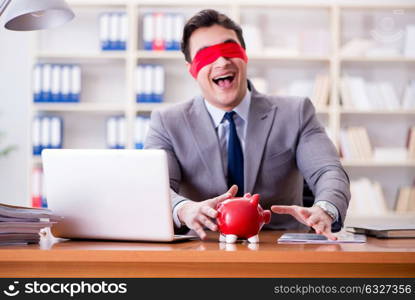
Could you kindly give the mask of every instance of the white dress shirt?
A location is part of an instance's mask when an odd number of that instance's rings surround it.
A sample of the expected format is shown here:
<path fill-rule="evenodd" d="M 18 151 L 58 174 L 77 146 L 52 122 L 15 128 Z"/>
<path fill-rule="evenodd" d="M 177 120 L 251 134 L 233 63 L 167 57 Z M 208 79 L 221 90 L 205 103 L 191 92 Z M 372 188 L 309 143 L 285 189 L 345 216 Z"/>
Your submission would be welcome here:
<path fill-rule="evenodd" d="M 227 178 L 227 160 L 229 132 L 229 121 L 224 119 L 225 111 L 216 107 L 211 104 L 205 99 L 205 105 L 213 122 L 214 127 L 218 136 L 222 157 L 222 162 L 224 170 L 225 176 Z M 233 109 L 235 113 L 234 120 L 238 137 L 241 143 L 243 154 L 245 153 L 245 143 L 247 126 L 248 120 L 249 110 L 251 99 L 251 93 L 248 89 L 244 97 L 240 104 Z"/>

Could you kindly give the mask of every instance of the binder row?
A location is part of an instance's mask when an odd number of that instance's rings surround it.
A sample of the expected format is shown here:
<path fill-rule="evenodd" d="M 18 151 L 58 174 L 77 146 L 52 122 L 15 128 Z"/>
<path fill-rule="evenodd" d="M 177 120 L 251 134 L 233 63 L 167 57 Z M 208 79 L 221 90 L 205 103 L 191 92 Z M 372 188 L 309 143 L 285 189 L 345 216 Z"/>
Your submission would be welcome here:
<path fill-rule="evenodd" d="M 46 194 L 45 189 L 45 185 L 43 177 L 43 171 L 41 167 L 34 167 L 32 173 L 32 207 L 47 207 Z"/>
<path fill-rule="evenodd" d="M 34 118 L 33 122 L 32 131 L 33 155 L 40 155 L 43 149 L 51 148 L 52 149 L 57 149 L 62 148 L 63 142 L 63 123 L 62 118 L 54 116 L 38 116 Z"/>
<path fill-rule="evenodd" d="M 81 69 L 79 65 L 57 64 L 36 64 L 33 71 L 33 98 L 34 102 L 80 102 L 81 84 Z"/>
<path fill-rule="evenodd" d="M 138 149 L 143 149 L 144 147 L 144 142 L 148 132 L 150 125 L 150 117 L 144 116 L 138 116 L 136 117 L 135 126 L 135 148 Z"/>
<path fill-rule="evenodd" d="M 183 14 L 175 13 L 148 13 L 143 16 L 143 45 L 145 50 L 180 50 L 180 46 L 185 19 Z"/>
<path fill-rule="evenodd" d="M 139 64 L 136 69 L 136 102 L 145 102 L 158 103 L 163 102 L 163 99 L 165 87 L 165 74 L 164 67 L 160 65 L 144 64 Z"/>
<path fill-rule="evenodd" d="M 100 38 L 101 50 L 105 51 L 120 50 L 126 50 L 128 34 L 128 21 L 126 13 L 118 12 L 112 12 L 110 13 L 105 13 L 101 14 L 99 18 Z"/>
<path fill-rule="evenodd" d="M 123 116 L 112 116 L 114 117 L 109 117 L 107 120 L 107 147 L 111 149 L 125 149 L 126 144 L 125 131 L 125 117 Z"/>

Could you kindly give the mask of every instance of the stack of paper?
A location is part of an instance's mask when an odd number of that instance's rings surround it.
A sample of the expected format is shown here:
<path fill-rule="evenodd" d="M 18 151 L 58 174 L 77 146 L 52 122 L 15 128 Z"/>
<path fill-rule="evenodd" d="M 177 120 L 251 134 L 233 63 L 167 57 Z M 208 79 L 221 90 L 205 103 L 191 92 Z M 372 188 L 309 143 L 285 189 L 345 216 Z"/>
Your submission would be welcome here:
<path fill-rule="evenodd" d="M 0 245 L 22 243 L 26 244 L 29 243 L 38 243 L 40 239 L 40 230 L 47 227 L 50 227 L 60 218 L 53 215 L 50 210 L 43 208 L 35 208 L 12 206 L 0 203 Z"/>
<path fill-rule="evenodd" d="M 347 227 L 347 231 L 352 233 L 359 234 L 363 234 L 380 238 L 415 238 L 415 225 L 394 225 L 374 224 L 365 225 L 353 226 Z"/>
<path fill-rule="evenodd" d="M 366 243 L 366 236 L 359 234 L 353 234 L 345 232 L 341 232 L 336 234 L 337 240 L 331 240 L 323 235 L 311 233 L 286 233 L 281 236 L 277 241 L 279 243 L 285 243 L 290 244 L 294 243 L 301 244 L 328 244 L 351 243 Z"/>

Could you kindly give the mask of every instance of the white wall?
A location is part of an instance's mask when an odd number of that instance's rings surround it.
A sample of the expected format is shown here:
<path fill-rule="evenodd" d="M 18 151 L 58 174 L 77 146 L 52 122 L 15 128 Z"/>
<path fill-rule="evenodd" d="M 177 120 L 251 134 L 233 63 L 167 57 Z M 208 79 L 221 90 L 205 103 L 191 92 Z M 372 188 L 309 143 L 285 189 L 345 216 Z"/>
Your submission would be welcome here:
<path fill-rule="evenodd" d="M 1 27 L 0 30 L 0 131 L 6 134 L 5 138 L 0 141 L 0 149 L 7 145 L 16 145 L 18 148 L 7 156 L 0 158 L 0 202 L 21 205 L 27 204 L 28 194 L 27 170 L 28 168 L 28 153 L 29 149 L 28 136 L 29 121 L 28 116 L 28 105 L 30 89 L 30 72 L 32 64 L 31 57 L 31 48 L 30 46 L 32 33 L 28 32 L 17 32 L 5 30 L 2 22 L 0 22 Z"/>

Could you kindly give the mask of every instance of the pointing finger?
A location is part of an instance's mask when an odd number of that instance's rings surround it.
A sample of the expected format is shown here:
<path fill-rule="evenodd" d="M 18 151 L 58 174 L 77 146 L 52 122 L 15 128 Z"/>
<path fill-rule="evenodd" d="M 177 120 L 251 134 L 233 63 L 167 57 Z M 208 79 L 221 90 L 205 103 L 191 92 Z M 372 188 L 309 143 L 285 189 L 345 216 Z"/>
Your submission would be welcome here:
<path fill-rule="evenodd" d="M 331 240 L 336 240 L 338 239 L 337 236 L 334 235 L 331 231 L 331 225 L 327 225 L 322 233 L 324 235 Z"/>
<path fill-rule="evenodd" d="M 282 214 L 288 214 L 293 215 L 295 214 L 295 210 L 294 209 L 292 206 L 278 205 L 275 205 L 271 206 L 271 211 L 275 213 Z"/>
<path fill-rule="evenodd" d="M 318 223 L 312 226 L 314 230 L 315 230 L 317 234 L 323 234 L 325 228 L 325 224 L 321 222 L 319 223 Z"/>
<path fill-rule="evenodd" d="M 305 221 L 307 221 L 307 225 L 310 226 L 310 227 L 315 225 L 316 224 L 317 224 L 323 220 L 319 217 L 321 216 L 316 215 L 312 215 Z"/>

